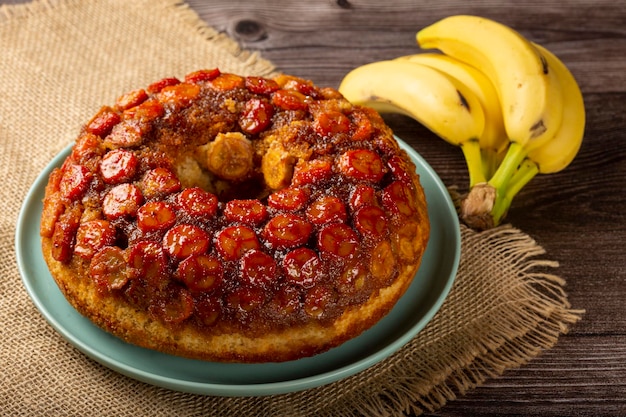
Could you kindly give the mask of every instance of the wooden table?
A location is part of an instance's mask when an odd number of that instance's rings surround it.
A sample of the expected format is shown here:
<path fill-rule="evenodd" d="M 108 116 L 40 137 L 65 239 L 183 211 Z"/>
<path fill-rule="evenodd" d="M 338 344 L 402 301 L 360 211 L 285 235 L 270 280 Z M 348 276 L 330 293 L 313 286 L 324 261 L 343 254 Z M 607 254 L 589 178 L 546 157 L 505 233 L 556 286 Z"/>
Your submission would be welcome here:
<path fill-rule="evenodd" d="M 237 39 L 243 48 L 258 51 L 282 71 L 310 79 L 320 85 L 337 86 L 344 75 L 357 65 L 417 52 L 414 36 L 418 29 L 448 15 L 466 13 L 490 17 L 512 26 L 531 39 L 548 47 L 561 57 L 578 79 L 585 97 L 588 115 L 586 137 L 579 155 L 570 167 L 560 173 L 536 178 L 517 196 L 507 220 L 533 237 L 547 250 L 547 256 L 560 262 L 559 274 L 567 280 L 567 291 L 573 307 L 586 310 L 584 317 L 556 346 L 520 369 L 510 371 L 450 403 L 433 416 L 626 416 L 626 302 L 626 251 L 624 247 L 626 236 L 626 10 L 626 0 L 532 0 L 528 1 L 400 0 L 338 0 L 312 1 L 290 0 L 188 0 L 188 4 L 211 26 Z M 436 138 L 416 122 L 401 116 L 388 116 L 387 120 L 398 135 L 411 143 L 435 169 L 446 184 L 464 186 L 467 180 L 463 159 L 459 150 Z M 25 0 L 10 0 L 5 3 L 21 3 Z"/>
<path fill-rule="evenodd" d="M 510 222 L 536 239 L 547 251 L 549 257 L 560 262 L 559 274 L 567 280 L 567 291 L 573 307 L 587 310 L 585 316 L 555 347 L 520 369 L 511 371 L 447 405 L 436 416 L 492 416 L 515 415 L 568 416 L 626 416 L 626 213 L 626 2 L 622 0 L 548 0 L 516 1 L 334 0 L 319 1 L 279 0 L 187 0 L 208 24 L 238 40 L 243 48 L 255 50 L 276 64 L 280 70 L 310 79 L 320 85 L 337 86 L 347 72 L 358 65 L 416 52 L 415 34 L 418 29 L 450 14 L 477 14 L 496 19 L 517 29 L 533 40 L 548 47 L 561 57 L 578 79 L 586 100 L 588 117 L 585 141 L 576 160 L 562 173 L 535 178 L 516 199 L 508 217 Z M 460 151 L 438 139 L 412 120 L 399 116 L 386 118 L 399 136 L 408 140 L 421 137 L 420 142 L 411 142 L 435 169 L 446 184 L 464 186 L 467 182 L 465 166 Z"/>

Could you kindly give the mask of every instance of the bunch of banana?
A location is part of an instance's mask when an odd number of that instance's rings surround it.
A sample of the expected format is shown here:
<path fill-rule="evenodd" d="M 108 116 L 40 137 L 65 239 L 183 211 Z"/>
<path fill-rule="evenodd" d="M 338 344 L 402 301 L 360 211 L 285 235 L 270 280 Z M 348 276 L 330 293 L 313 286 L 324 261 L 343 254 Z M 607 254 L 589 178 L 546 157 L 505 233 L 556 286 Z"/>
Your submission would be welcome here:
<path fill-rule="evenodd" d="M 581 92 L 572 74 L 556 56 L 541 46 L 533 43 L 511 28 L 492 20 L 476 16 L 458 15 L 443 19 L 417 32 L 417 44 L 424 49 L 437 49 L 440 53 L 423 53 L 365 65 L 355 69 L 346 75 L 339 88 L 346 98 L 354 103 L 372 106 L 381 112 L 398 112 L 410 116 L 450 143 L 460 146 L 467 162 L 469 174 L 469 192 L 461 203 L 461 217 L 469 225 L 478 229 L 490 228 L 500 223 L 506 214 L 515 195 L 538 173 L 553 173 L 565 168 L 577 154 L 584 134 L 585 110 Z"/>

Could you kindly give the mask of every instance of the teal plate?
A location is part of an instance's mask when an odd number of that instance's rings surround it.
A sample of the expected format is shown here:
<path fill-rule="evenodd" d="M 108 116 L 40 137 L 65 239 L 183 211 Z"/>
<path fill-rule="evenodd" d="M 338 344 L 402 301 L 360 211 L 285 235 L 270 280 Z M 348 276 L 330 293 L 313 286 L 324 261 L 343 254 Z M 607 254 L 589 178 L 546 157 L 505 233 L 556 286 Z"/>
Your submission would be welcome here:
<path fill-rule="evenodd" d="M 50 274 L 42 255 L 40 244 L 39 229 L 45 185 L 52 169 L 61 165 L 70 152 L 70 146 L 56 156 L 36 180 L 25 199 L 18 220 L 16 232 L 16 252 L 23 283 L 33 302 L 45 318 L 67 341 L 92 359 L 122 374 L 150 384 L 184 392 L 223 396 L 259 396 L 294 392 L 327 384 L 355 374 L 386 358 L 401 348 L 426 326 L 441 306 L 454 281 L 460 257 L 460 227 L 453 204 L 443 183 L 424 159 L 400 139 L 400 146 L 406 150 L 416 164 L 426 195 L 431 223 L 431 236 L 420 268 L 412 284 L 390 313 L 369 330 L 340 346 L 313 357 L 281 363 L 253 364 L 218 363 L 186 359 L 165 354 L 131 345 L 97 327 L 75 310 L 65 299 Z"/>

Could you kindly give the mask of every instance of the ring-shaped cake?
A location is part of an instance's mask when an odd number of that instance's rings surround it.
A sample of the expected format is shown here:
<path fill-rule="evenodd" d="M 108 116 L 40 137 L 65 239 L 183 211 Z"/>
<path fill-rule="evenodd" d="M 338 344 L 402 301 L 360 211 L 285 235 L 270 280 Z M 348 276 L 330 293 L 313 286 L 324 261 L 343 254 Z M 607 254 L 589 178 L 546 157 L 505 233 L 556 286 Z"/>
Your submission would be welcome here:
<path fill-rule="evenodd" d="M 375 110 L 350 104 L 339 92 L 293 76 L 280 75 L 272 79 L 231 74 L 212 69 L 190 72 L 183 79 L 167 78 L 120 96 L 112 106 L 104 106 L 84 125 L 67 160 L 51 173 L 45 192 L 40 232 L 44 257 L 54 279 L 69 302 L 95 324 L 130 343 L 178 356 L 222 362 L 276 362 L 293 360 L 323 352 L 359 335 L 386 315 L 409 286 L 422 260 L 430 229 L 424 193 L 410 158 L 400 149 L 390 129 Z"/>

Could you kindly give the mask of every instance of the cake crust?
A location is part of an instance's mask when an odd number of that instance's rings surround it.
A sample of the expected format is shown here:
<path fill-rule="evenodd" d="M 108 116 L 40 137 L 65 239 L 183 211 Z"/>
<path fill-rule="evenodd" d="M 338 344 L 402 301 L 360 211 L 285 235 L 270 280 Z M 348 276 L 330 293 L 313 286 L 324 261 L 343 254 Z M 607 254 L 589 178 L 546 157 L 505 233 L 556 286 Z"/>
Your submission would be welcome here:
<path fill-rule="evenodd" d="M 308 81 L 289 76 L 267 79 L 203 70 L 188 74 L 183 81 L 171 77 L 121 96 L 113 107 L 103 107 L 82 129 L 69 158 L 51 173 L 45 194 L 41 226 L 42 252 L 53 278 L 71 305 L 96 325 L 130 343 L 177 356 L 223 362 L 281 362 L 319 354 L 359 335 L 387 314 L 410 285 L 420 265 L 430 232 L 425 196 L 410 158 L 397 145 L 389 128 L 374 110 L 351 105 L 336 90 L 319 88 Z"/>

